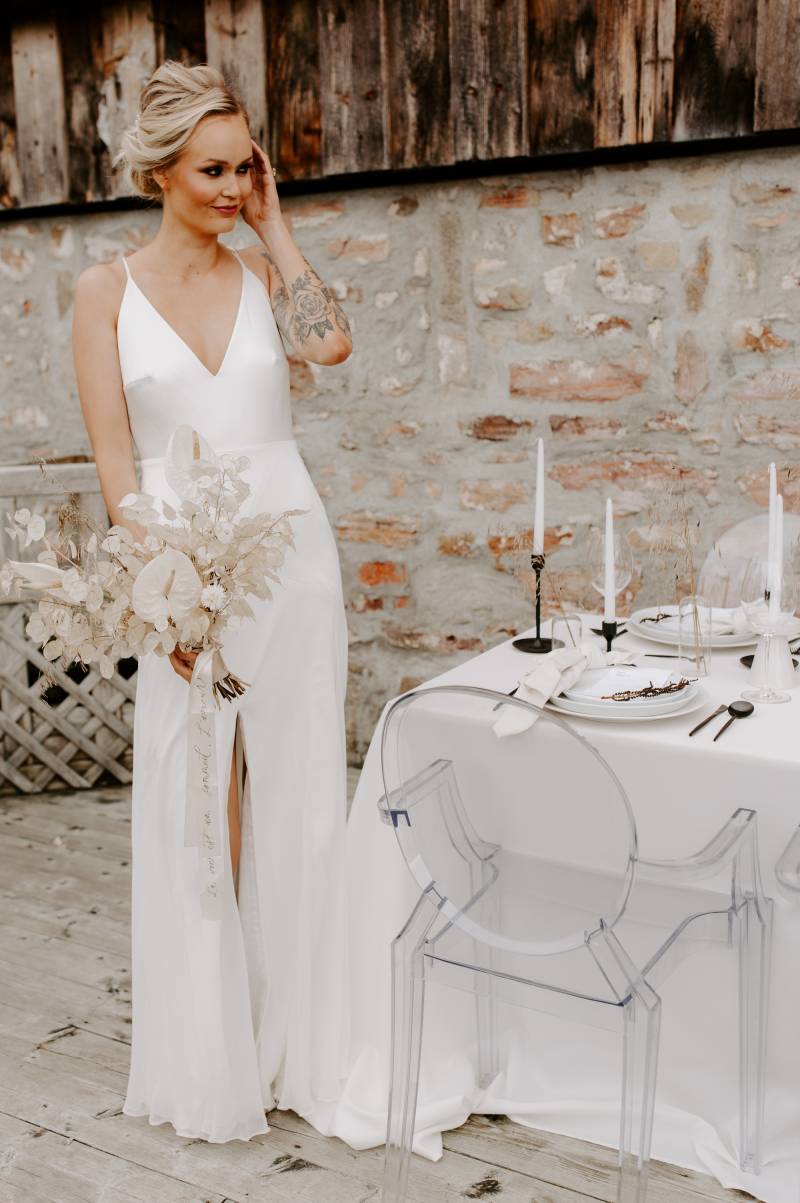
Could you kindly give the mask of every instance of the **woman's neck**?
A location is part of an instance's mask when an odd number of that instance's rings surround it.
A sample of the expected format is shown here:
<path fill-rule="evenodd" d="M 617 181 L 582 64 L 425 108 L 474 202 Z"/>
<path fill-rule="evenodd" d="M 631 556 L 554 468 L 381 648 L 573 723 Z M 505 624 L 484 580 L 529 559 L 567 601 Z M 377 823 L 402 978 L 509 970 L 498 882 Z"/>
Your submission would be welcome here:
<path fill-rule="evenodd" d="M 158 264 L 159 274 L 178 278 L 183 282 L 206 275 L 215 269 L 223 253 L 216 234 L 209 234 L 191 228 L 165 210 L 158 232 L 148 248 L 152 253 L 151 263 Z"/>

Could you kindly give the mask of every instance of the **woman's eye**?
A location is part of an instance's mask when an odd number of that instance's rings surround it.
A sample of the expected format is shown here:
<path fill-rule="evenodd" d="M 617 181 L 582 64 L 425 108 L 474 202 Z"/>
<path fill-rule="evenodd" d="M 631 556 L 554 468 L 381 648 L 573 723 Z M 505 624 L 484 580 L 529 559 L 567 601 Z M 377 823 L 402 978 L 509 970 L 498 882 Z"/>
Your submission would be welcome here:
<path fill-rule="evenodd" d="M 239 167 L 237 170 L 240 174 L 246 174 L 250 171 L 252 164 L 247 164 Z"/>
<path fill-rule="evenodd" d="M 215 175 L 219 173 L 220 169 L 219 167 L 210 167 L 206 169 L 203 169 L 204 173 L 211 175 Z"/>

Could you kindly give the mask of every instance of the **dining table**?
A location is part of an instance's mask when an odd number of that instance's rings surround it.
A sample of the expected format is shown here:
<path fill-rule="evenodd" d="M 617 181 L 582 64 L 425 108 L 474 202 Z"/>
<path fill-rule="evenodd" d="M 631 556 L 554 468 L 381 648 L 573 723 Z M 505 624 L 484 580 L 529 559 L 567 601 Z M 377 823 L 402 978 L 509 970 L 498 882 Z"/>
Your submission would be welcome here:
<path fill-rule="evenodd" d="M 702 681 L 704 705 L 641 723 L 561 715 L 595 747 L 617 776 L 631 802 L 642 860 L 686 857 L 700 850 L 740 806 L 756 811 L 764 891 L 775 900 L 767 1047 L 767 1083 L 762 1164 L 758 1175 L 741 1170 L 738 1161 L 738 1075 L 737 968 L 735 950 L 721 943 L 688 960 L 660 988 L 663 1010 L 652 1156 L 715 1177 L 724 1187 L 741 1190 L 766 1203 L 800 1203 L 800 906 L 779 890 L 774 867 L 800 821 L 800 674 L 786 704 L 756 705 L 751 717 L 733 723 L 717 741 L 713 737 L 728 715 L 721 715 L 691 737 L 688 732 L 711 711 L 735 701 L 750 684 L 750 673 L 739 660 L 751 647 L 713 647 L 709 673 Z M 505 1115 L 522 1124 L 613 1147 L 618 1145 L 622 1046 L 619 1033 L 581 1024 L 554 1009 L 540 1014 L 505 1045 L 503 1071 L 490 1086 L 479 1086 L 475 1054 L 474 1011 L 461 992 L 435 985 L 428 992 L 414 1151 L 435 1160 L 442 1155 L 442 1131 L 460 1126 L 471 1113 Z M 373 733 L 348 818 L 349 944 L 351 999 L 350 1071 L 335 1126 L 341 1136 L 365 1148 L 385 1142 L 391 1029 L 390 947 L 418 899 L 419 887 L 405 863 L 392 829 L 381 818 L 381 736 L 389 698 Z M 510 637 L 421 684 L 418 689 L 449 685 L 475 686 L 508 694 L 541 657 L 518 650 Z M 678 651 L 628 629 L 613 646 L 658 667 L 681 663 L 664 657 Z M 553 793 L 557 798 L 559 766 L 550 765 Z M 586 630 L 600 626 L 596 616 L 585 616 Z"/>

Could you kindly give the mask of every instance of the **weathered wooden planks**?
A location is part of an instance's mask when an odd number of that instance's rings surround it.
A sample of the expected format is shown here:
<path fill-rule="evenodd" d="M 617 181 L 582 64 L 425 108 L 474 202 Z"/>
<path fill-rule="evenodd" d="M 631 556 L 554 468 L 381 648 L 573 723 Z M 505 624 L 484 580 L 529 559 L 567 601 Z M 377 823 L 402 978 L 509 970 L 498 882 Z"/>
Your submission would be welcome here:
<path fill-rule="evenodd" d="M 98 129 L 112 160 L 119 148 L 122 133 L 136 118 L 140 91 L 156 66 L 156 42 L 150 0 L 128 0 L 103 5 L 102 38 L 103 75 L 98 106 Z M 112 175 L 107 194 L 113 197 L 129 194 L 129 187 L 122 171 Z"/>
<path fill-rule="evenodd" d="M 458 0 L 454 0 L 452 19 L 447 4 L 437 0 L 392 0 L 385 4 L 386 28 L 385 68 L 388 79 L 390 146 L 390 165 L 399 168 L 412 167 L 423 161 L 450 163 L 461 155 L 457 152 L 458 122 L 450 119 L 454 107 L 467 113 L 470 100 L 469 92 L 475 90 L 470 73 L 475 58 L 468 59 L 460 39 L 465 23 L 460 18 Z M 452 76 L 452 66 L 457 64 L 460 49 L 466 75 L 461 81 Z"/>
<path fill-rule="evenodd" d="M 275 0 L 269 6 L 267 64 L 268 117 L 269 121 L 268 152 L 274 164 L 279 166 L 281 179 L 312 177 L 322 175 L 321 142 L 321 101 L 318 17 L 318 0 Z"/>
<path fill-rule="evenodd" d="M 678 0 L 676 13 L 674 111 L 672 134 L 674 140 L 742 135 L 752 133 L 754 126 L 757 0 Z"/>
<path fill-rule="evenodd" d="M 266 39 L 264 6 L 260 0 L 205 0 L 205 37 L 208 62 L 223 72 L 247 109 L 253 138 L 262 146 L 266 144 L 267 130 L 266 60 Z"/>
<path fill-rule="evenodd" d="M 56 17 L 22 18 L 20 6 L 0 17 L 0 205 L 5 209 L 63 202 L 86 203 L 129 194 L 126 180 L 109 169 L 123 130 L 134 120 L 141 84 L 164 57 L 218 64 L 241 94 L 250 113 L 255 138 L 268 149 L 281 179 L 299 180 L 362 172 L 423 167 L 742 135 L 800 128 L 800 7 L 795 0 L 168 0 L 91 0 L 75 10 L 54 6 Z"/>
<path fill-rule="evenodd" d="M 797 56 L 800 39 L 800 4 L 795 0 L 758 0 L 756 50 L 756 85 L 754 127 L 757 131 L 785 129 L 800 126 L 800 73 Z"/>
<path fill-rule="evenodd" d="M 595 146 L 604 147 L 668 140 L 672 127 L 673 52 L 675 41 L 675 0 L 625 0 L 617 5 L 599 5 L 595 57 Z"/>
<path fill-rule="evenodd" d="M 28 204 L 39 205 L 65 201 L 68 197 L 68 165 L 63 70 L 58 29 L 54 20 L 44 18 L 14 23 L 11 36 L 11 53 L 17 138 L 17 155 L 24 196 Z"/>
<path fill-rule="evenodd" d="M 129 1061 L 131 1004 L 128 962 L 130 868 L 114 860 L 118 837 L 107 847 L 102 832 L 129 828 L 130 805 L 123 790 L 0 801 L 0 898 L 4 919 L 0 929 L 0 1198 L 5 1203 L 77 1203 L 108 1198 L 120 1203 L 256 1200 L 275 1203 L 377 1203 L 383 1167 L 382 1147 L 356 1152 L 335 1138 L 325 1138 L 290 1111 L 272 1111 L 268 1117 L 271 1131 L 252 1140 L 214 1145 L 178 1136 L 169 1124 L 156 1125 L 121 1114 Z M 612 1203 L 616 1195 L 616 1151 L 523 1127 L 502 1117 L 475 1116 L 458 1129 L 444 1134 L 444 1155 L 438 1163 L 413 1157 L 408 1203 L 463 1203 L 464 1199 L 501 1198 L 508 1203 Z M 649 1203 L 732 1203 L 743 1198 L 741 1192 L 723 1190 L 712 1178 L 654 1162 L 648 1194 Z M 93 854 L 83 836 L 96 826 L 100 847 Z M 69 847 L 73 828 L 80 829 L 80 846 Z M 52 889 L 69 876 L 70 890 Z"/>
<path fill-rule="evenodd" d="M 450 106 L 454 160 L 505 158 L 528 154 L 527 51 L 527 2 L 520 0 L 450 0 L 450 67 L 451 89 Z"/>
<path fill-rule="evenodd" d="M 389 167 L 389 129 L 385 0 L 319 0 L 319 52 L 322 126 L 322 172 L 327 176 L 358 170 L 377 170 Z"/>
<path fill-rule="evenodd" d="M 528 36 L 529 85 L 528 98 L 531 155 L 588 150 L 594 146 L 595 114 L 595 48 L 597 21 L 596 6 L 586 0 L 529 0 Z"/>

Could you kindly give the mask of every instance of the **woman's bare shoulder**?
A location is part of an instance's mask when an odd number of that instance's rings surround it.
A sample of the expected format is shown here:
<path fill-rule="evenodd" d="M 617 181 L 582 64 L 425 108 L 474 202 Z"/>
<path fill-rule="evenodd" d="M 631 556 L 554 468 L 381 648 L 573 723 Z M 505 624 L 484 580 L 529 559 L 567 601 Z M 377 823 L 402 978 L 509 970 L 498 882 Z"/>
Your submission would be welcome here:
<path fill-rule="evenodd" d="M 90 265 L 79 274 L 75 286 L 75 303 L 90 308 L 99 316 L 108 314 L 115 321 L 121 303 L 126 281 L 125 269 L 119 260 Z"/>

